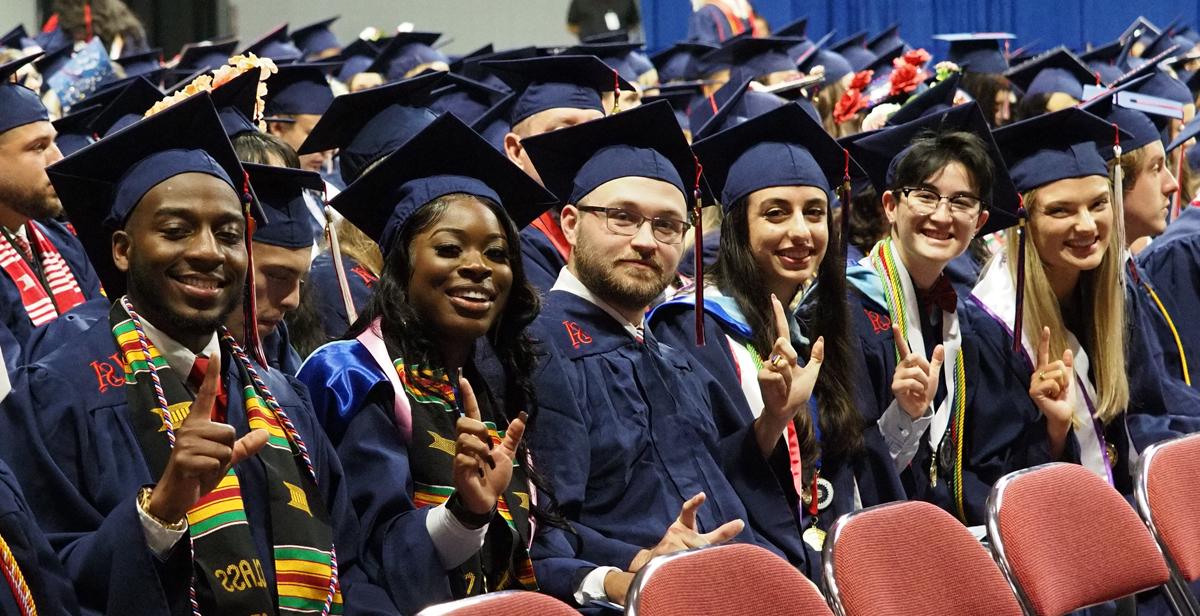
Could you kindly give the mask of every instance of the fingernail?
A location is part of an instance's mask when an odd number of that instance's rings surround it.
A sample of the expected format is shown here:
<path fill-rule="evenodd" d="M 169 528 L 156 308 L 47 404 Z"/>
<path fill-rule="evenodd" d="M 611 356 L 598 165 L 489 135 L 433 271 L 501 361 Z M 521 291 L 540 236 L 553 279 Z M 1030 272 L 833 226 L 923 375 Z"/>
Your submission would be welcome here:
<path fill-rule="evenodd" d="M 463 379 L 463 371 L 461 367 L 457 369 L 457 377 L 459 380 Z"/>
<path fill-rule="evenodd" d="M 518 419 L 523 423 L 528 423 L 528 416 L 527 412 L 523 411 L 521 411 L 518 415 Z"/>
<path fill-rule="evenodd" d="M 486 459 L 487 459 L 488 464 L 491 469 L 495 469 L 496 465 L 495 461 L 493 457 L 489 455 Z"/>

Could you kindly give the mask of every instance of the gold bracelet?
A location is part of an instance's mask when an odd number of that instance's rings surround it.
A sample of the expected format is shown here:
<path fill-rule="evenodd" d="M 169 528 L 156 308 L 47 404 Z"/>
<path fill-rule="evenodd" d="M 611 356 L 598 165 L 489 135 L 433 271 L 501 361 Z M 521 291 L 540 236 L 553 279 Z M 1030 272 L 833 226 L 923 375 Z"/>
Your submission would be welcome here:
<path fill-rule="evenodd" d="M 152 514 L 149 509 L 153 488 L 149 486 L 145 486 L 140 489 L 137 502 L 139 509 L 164 529 L 172 531 L 184 531 L 187 527 L 187 523 L 186 516 L 175 522 L 168 522 Z"/>

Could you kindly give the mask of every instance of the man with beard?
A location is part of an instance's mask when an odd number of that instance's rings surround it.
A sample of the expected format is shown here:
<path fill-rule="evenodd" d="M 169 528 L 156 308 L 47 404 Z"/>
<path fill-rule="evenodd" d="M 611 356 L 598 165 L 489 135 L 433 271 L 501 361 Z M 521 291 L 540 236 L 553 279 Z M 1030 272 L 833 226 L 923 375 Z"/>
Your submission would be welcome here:
<path fill-rule="evenodd" d="M 10 77 L 21 67 L 37 58 L 37 54 L 0 66 L 0 170 L 0 270 L 0 324 L 9 329 L 20 346 L 24 347 L 34 329 L 54 321 L 58 316 L 91 299 L 102 297 L 99 280 L 79 242 L 68 228 L 54 219 L 62 213 L 62 207 L 45 171 L 45 167 L 63 158 L 53 140 L 56 133 L 37 94 L 21 85 L 10 82 Z M 17 366 L 17 349 L 6 349 L 10 368 Z"/>
<path fill-rule="evenodd" d="M 303 385 L 272 370 L 255 366 L 236 339 L 221 325 L 246 292 L 250 215 L 262 222 L 261 209 L 251 206 L 249 186 L 207 93 L 199 93 L 47 169 L 70 215 L 89 214 L 96 223 L 80 229 L 82 242 L 116 300 L 107 316 L 17 375 L 28 383 L 29 403 L 8 410 L 0 420 L 0 448 L 29 492 L 30 507 L 65 566 L 87 613 L 130 614 L 177 614 L 340 613 L 357 596 L 357 611 L 391 610 L 366 595 L 372 591 L 351 581 L 359 576 L 355 552 L 357 527 L 345 493 L 337 456 L 315 420 Z"/>
<path fill-rule="evenodd" d="M 659 344 L 643 325 L 645 310 L 674 277 L 688 225 L 688 204 L 697 180 L 694 158 L 667 102 L 661 102 L 524 141 L 547 188 L 563 202 L 562 228 L 573 249 L 531 330 L 548 356 L 535 375 L 538 409 L 529 430 L 532 457 L 547 474 L 560 508 L 578 532 L 572 547 L 579 559 L 634 572 L 654 553 L 705 544 L 705 537 L 671 546 L 671 536 L 661 537 L 662 528 L 681 521 L 694 532 L 710 532 L 737 518 L 749 523 L 738 539 L 760 544 L 801 565 L 806 557 L 780 480 L 788 475 L 786 448 L 779 444 L 786 425 L 805 406 L 801 394 L 805 380 L 790 344 L 782 336 L 759 378 L 774 381 L 785 390 L 784 404 L 765 410 L 758 421 L 744 421 L 753 415 L 725 393 L 695 360 Z M 677 518 L 683 504 L 701 493 L 705 505 Z"/>

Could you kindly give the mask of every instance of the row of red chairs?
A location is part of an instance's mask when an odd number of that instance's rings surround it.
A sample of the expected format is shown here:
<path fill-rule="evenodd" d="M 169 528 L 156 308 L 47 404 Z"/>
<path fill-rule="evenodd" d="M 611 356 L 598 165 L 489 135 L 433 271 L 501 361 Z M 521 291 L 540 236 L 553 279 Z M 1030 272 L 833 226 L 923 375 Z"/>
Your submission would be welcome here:
<path fill-rule="evenodd" d="M 656 558 L 638 573 L 628 599 L 628 616 L 742 616 L 795 615 L 882 616 L 919 614 L 1013 616 L 1061 616 L 1091 605 L 1127 598 L 1139 592 L 1161 588 L 1175 614 L 1200 616 L 1200 606 L 1187 585 L 1200 577 L 1200 434 L 1147 447 L 1139 461 L 1135 489 L 1136 510 L 1105 481 L 1079 465 L 1055 463 L 1015 472 L 998 481 L 989 497 L 988 539 L 991 553 L 951 515 L 928 503 L 912 501 L 877 506 L 842 516 L 831 528 L 824 549 L 824 593 L 791 566 L 761 547 L 740 544 L 703 548 Z M 420 616 L 567 616 L 576 611 L 544 594 L 503 592 L 427 608 Z"/>

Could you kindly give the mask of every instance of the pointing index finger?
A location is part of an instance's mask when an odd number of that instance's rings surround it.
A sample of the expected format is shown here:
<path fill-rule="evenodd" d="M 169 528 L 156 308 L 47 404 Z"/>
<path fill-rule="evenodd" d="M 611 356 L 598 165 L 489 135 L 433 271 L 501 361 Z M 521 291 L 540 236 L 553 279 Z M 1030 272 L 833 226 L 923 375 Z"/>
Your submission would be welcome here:
<path fill-rule="evenodd" d="M 898 325 L 893 324 L 891 329 L 893 334 L 894 343 L 901 359 L 902 360 L 912 353 L 911 352 L 907 344 L 907 342 Z"/>
<path fill-rule="evenodd" d="M 1040 336 L 1038 353 L 1039 357 L 1039 366 L 1044 366 L 1049 363 L 1050 334 L 1050 330 L 1048 326 L 1044 326 L 1042 330 Z"/>
<path fill-rule="evenodd" d="M 219 381 L 222 368 L 220 353 L 215 351 L 208 356 L 208 363 L 202 383 L 191 406 L 188 414 L 183 423 L 191 422 L 196 423 L 212 421 L 219 388 Z"/>
<path fill-rule="evenodd" d="M 463 410 L 466 417 L 477 421 L 481 421 L 481 414 L 472 387 L 466 378 L 460 372 L 458 381 Z"/>
<path fill-rule="evenodd" d="M 771 298 L 775 324 L 775 331 L 777 337 L 790 341 L 790 330 L 783 305 L 776 295 L 772 294 Z"/>

